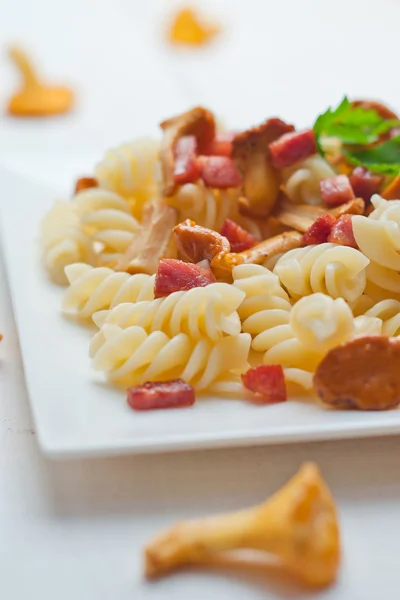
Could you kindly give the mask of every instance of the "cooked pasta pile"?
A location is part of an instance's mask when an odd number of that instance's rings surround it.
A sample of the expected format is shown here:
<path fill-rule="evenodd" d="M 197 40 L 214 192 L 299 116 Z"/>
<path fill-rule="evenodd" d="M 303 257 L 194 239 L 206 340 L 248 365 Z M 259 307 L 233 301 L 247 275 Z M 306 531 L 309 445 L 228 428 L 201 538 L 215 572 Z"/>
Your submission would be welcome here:
<path fill-rule="evenodd" d="M 400 198 L 400 175 L 394 170 L 357 159 L 374 145 L 386 145 L 398 121 L 384 116 L 383 104 L 360 102 L 345 105 L 349 115 L 367 114 L 383 122 L 373 140 L 362 130 L 366 143 L 351 155 L 345 143 L 326 121 L 327 113 L 318 118 L 313 130 L 300 132 L 277 118 L 242 133 L 218 135 L 212 113 L 199 107 L 162 123 L 163 141 L 141 139 L 109 151 L 96 167 L 92 183 L 78 185 L 72 201 L 57 202 L 45 216 L 41 228 L 42 262 L 54 283 L 68 286 L 61 305 L 64 314 L 84 322 L 92 322 L 98 329 L 89 345 L 94 369 L 104 372 L 110 381 L 130 385 L 181 378 L 197 390 L 241 395 L 245 392 L 239 376 L 259 364 L 282 366 L 286 382 L 312 391 L 314 372 L 330 350 L 359 336 L 378 335 L 391 337 L 400 335 Z"/>

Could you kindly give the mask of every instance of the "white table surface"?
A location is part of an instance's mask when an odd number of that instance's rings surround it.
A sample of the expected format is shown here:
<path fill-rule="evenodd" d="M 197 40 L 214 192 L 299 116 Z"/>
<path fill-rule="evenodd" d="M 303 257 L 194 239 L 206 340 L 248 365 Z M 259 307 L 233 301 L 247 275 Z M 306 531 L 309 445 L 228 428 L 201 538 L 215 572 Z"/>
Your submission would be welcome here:
<path fill-rule="evenodd" d="M 400 438 L 392 438 L 139 457 L 60 462 L 51 462 L 40 456 L 31 420 L 7 280 L 0 263 L 0 328 L 5 337 L 0 349 L 0 599 L 64 600 L 233 599 L 308 598 L 312 596 L 261 573 L 189 571 L 149 585 L 142 577 L 141 548 L 157 531 L 178 519 L 231 509 L 259 502 L 286 481 L 303 460 L 317 460 L 337 500 L 342 525 L 344 556 L 340 579 L 335 587 L 317 596 L 324 600 L 371 600 L 397 597 L 400 584 Z M 81 93 L 75 114 L 46 122 L 0 120 L 0 161 L 18 171 L 49 182 L 67 195 L 76 173 L 87 172 L 108 145 L 146 133 L 155 133 L 158 120 L 195 103 L 208 103 L 230 124 L 245 125 L 275 113 L 301 124 L 309 123 L 317 111 L 339 100 L 342 94 L 380 96 L 399 108 L 397 65 L 400 4 L 394 0 L 375 2 L 357 0 L 332 3 L 288 0 L 277 3 L 264 0 L 202 2 L 224 21 L 226 32 L 215 46 L 201 52 L 173 53 L 161 43 L 162 16 L 177 3 L 170 0 L 114 0 L 72 0 L 62 3 L 49 0 L 5 0 L 0 5 L 0 42 L 18 41 L 33 48 L 47 75 L 74 82 Z M 0 60 L 0 102 L 4 102 L 17 79 L 2 53 Z"/>

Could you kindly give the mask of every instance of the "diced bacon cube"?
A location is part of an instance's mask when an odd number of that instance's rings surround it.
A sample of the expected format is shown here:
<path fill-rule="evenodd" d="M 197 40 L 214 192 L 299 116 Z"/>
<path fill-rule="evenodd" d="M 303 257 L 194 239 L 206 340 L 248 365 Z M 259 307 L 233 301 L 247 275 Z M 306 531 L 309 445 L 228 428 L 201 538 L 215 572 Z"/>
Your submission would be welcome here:
<path fill-rule="evenodd" d="M 272 163 L 275 168 L 279 169 L 290 166 L 299 161 L 303 160 L 317 152 L 317 149 L 315 137 L 313 130 L 306 130 L 308 131 L 288 133 L 283 135 L 275 141 L 270 144 L 269 147 Z"/>
<path fill-rule="evenodd" d="M 320 190 L 322 199 L 329 207 L 335 207 L 350 201 L 355 198 L 354 192 L 349 179 L 346 175 L 338 175 L 320 181 Z"/>
<path fill-rule="evenodd" d="M 222 236 L 226 237 L 230 243 L 232 252 L 241 252 L 250 248 L 257 244 L 258 240 L 247 231 L 241 227 L 237 223 L 227 218 L 223 224 L 220 232 Z"/>
<path fill-rule="evenodd" d="M 173 174 L 175 183 L 179 184 L 194 183 L 199 177 L 199 171 L 196 152 L 197 150 L 197 141 L 195 136 L 184 136 L 179 138 L 174 149 L 174 170 Z"/>
<path fill-rule="evenodd" d="M 259 366 L 251 368 L 244 374 L 242 374 L 242 379 L 244 387 L 262 397 L 262 403 L 275 403 L 287 401 L 286 387 L 283 370 L 281 365 L 259 365 Z"/>
<path fill-rule="evenodd" d="M 130 387 L 127 391 L 127 400 L 128 404 L 133 410 L 142 411 L 158 409 L 174 408 L 192 406 L 195 402 L 195 392 L 192 386 L 181 379 L 176 379 L 163 382 L 147 382 L 142 385 Z"/>
<path fill-rule="evenodd" d="M 354 169 L 350 177 L 350 183 L 356 197 L 362 198 L 365 202 L 369 202 L 373 194 L 378 193 L 383 182 L 384 176 L 372 172 L 361 166 Z"/>
<path fill-rule="evenodd" d="M 304 234 L 303 237 L 303 245 L 310 245 L 319 244 L 327 242 L 329 236 L 332 228 L 336 221 L 336 219 L 333 215 L 329 214 L 326 214 L 319 216 Z"/>
<path fill-rule="evenodd" d="M 242 181 L 242 178 L 234 163 L 230 158 L 223 156 L 201 156 L 198 160 L 200 175 L 206 186 L 221 189 L 226 189 L 236 187 L 240 185 Z"/>
<path fill-rule="evenodd" d="M 172 259 L 162 259 L 159 262 L 155 280 L 154 298 L 165 297 L 174 292 L 189 290 L 196 287 L 204 287 L 215 282 L 215 277 L 210 268 L 206 268 L 192 263 L 186 263 L 180 260 Z"/>
<path fill-rule="evenodd" d="M 235 136 L 235 132 L 227 132 L 225 133 L 220 133 L 212 140 L 208 146 L 204 149 L 203 154 L 209 156 L 221 156 L 230 157 L 232 149 L 232 142 Z"/>
<path fill-rule="evenodd" d="M 354 248 L 358 248 L 354 235 L 352 225 L 352 215 L 342 215 L 336 222 L 332 227 L 329 235 L 327 239 L 328 242 L 334 243 Z"/>

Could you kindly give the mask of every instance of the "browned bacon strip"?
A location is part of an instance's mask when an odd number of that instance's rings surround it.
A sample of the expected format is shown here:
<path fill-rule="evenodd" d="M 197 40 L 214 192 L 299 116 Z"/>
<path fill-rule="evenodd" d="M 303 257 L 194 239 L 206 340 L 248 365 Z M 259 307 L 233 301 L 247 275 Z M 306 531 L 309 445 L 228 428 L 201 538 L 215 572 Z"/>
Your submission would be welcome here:
<path fill-rule="evenodd" d="M 129 406 L 136 411 L 142 411 L 158 409 L 174 408 L 192 406 L 195 402 L 195 392 L 192 386 L 180 379 L 176 379 L 163 382 L 147 382 L 142 385 L 130 387 L 127 391 L 127 401 Z"/>
<path fill-rule="evenodd" d="M 400 199 L 400 175 L 397 175 L 391 183 L 381 192 L 381 196 L 387 200 L 391 200 Z"/>

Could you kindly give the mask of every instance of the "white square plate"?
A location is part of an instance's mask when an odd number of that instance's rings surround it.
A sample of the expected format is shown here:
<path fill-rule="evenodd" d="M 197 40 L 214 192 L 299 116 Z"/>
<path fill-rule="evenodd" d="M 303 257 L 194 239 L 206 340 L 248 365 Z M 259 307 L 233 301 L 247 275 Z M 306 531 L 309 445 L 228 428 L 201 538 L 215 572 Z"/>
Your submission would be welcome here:
<path fill-rule="evenodd" d="M 55 199 L 55 193 L 42 185 L 0 168 L 0 191 L 3 246 L 19 335 L 27 385 L 40 444 L 45 453 L 54 457 L 152 452 L 169 450 L 220 447 L 385 434 L 400 432 L 400 410 L 372 413 L 330 411 L 300 399 L 273 406 L 255 406 L 239 400 L 216 398 L 201 399 L 194 407 L 178 410 L 135 413 L 128 408 L 124 394 L 107 386 L 99 376 L 90 369 L 88 346 L 92 332 L 64 318 L 59 309 L 63 290 L 49 282 L 41 266 L 37 239 L 39 221 Z"/>

